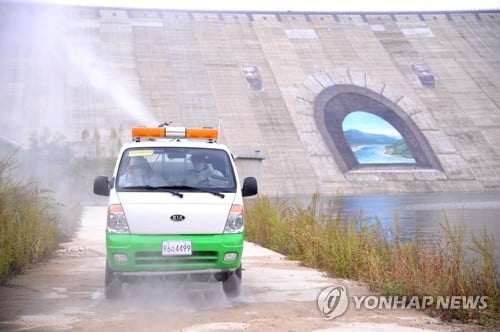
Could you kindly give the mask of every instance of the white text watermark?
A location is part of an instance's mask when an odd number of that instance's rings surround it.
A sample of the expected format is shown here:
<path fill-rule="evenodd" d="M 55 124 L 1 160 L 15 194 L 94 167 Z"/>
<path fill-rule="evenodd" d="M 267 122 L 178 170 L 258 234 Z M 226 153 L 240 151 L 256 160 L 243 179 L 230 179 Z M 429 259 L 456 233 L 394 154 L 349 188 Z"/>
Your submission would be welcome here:
<path fill-rule="evenodd" d="M 373 295 L 353 296 L 349 298 L 345 286 L 337 285 L 324 288 L 318 295 L 317 300 L 318 308 L 323 318 L 329 320 L 340 316 L 346 312 L 350 300 L 352 299 L 355 310 L 396 309 L 417 309 L 456 310 L 460 309 L 467 310 L 482 310 L 487 308 L 488 304 L 488 296 L 389 296 Z"/>

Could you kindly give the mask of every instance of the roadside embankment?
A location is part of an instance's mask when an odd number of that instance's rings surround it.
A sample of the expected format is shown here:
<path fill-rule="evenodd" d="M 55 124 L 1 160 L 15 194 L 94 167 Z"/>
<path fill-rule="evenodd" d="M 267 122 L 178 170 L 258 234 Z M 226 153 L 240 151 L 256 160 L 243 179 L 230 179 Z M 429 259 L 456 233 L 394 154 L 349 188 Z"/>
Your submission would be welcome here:
<path fill-rule="evenodd" d="M 16 180 L 20 177 L 16 173 L 14 156 L 5 156 L 0 159 L 0 284 L 6 282 L 12 275 L 20 272 L 30 264 L 38 261 L 52 252 L 57 246 L 59 240 L 70 235 L 68 229 L 74 230 L 75 226 L 79 219 L 81 208 L 76 204 L 63 204 L 52 199 L 50 191 L 39 188 L 37 182 L 22 181 Z M 69 226 L 67 220 L 74 220 Z"/>
<path fill-rule="evenodd" d="M 0 282 L 4 282 L 12 273 L 19 272 L 30 263 L 35 262 L 56 247 L 57 241 L 56 216 L 47 198 L 35 185 L 16 183 L 11 174 L 12 158 L 5 158 L 0 161 Z"/>
<path fill-rule="evenodd" d="M 430 313 L 446 320 L 457 319 L 463 322 L 478 322 L 485 325 L 498 324 L 500 317 L 499 271 L 494 260 L 494 239 L 485 233 L 472 237 L 472 247 L 468 248 L 464 243 L 465 227 L 451 228 L 445 220 L 442 227 L 443 231 L 436 239 L 430 240 L 417 239 L 411 242 L 401 241 L 398 232 L 386 232 L 379 223 L 370 224 L 355 220 L 343 220 L 334 205 L 326 209 L 319 204 L 319 196 L 315 194 L 309 207 L 303 207 L 300 203 L 260 197 L 252 203 L 246 205 L 246 234 L 248 240 L 300 261 L 307 266 L 321 269 L 336 277 L 360 280 L 368 284 L 370 288 L 385 295 L 417 297 L 431 296 L 435 299 L 439 296 L 488 296 L 488 307 L 483 309 L 464 309 L 430 310 Z"/>

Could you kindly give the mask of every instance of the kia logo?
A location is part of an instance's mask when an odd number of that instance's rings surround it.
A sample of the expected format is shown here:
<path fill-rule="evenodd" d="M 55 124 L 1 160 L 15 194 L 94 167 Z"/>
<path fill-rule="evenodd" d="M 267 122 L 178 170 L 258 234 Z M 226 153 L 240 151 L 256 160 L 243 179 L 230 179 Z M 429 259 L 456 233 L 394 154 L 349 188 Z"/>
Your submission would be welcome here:
<path fill-rule="evenodd" d="M 185 220 L 185 216 L 178 214 L 174 215 L 173 215 L 169 218 L 173 221 L 178 222 Z"/>

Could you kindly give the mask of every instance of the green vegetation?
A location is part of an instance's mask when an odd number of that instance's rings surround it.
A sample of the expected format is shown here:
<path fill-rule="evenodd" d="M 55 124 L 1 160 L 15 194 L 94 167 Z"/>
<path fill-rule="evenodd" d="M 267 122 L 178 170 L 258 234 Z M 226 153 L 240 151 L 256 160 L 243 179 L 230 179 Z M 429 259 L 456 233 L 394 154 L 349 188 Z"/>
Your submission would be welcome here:
<path fill-rule="evenodd" d="M 33 184 L 23 184 L 15 182 L 11 174 L 13 161 L 11 157 L 4 157 L 0 162 L 0 283 L 5 282 L 11 274 L 21 271 L 27 265 L 38 260 L 56 247 L 58 236 L 57 224 L 58 216 L 53 208 L 53 203 L 48 196 Z"/>
<path fill-rule="evenodd" d="M 408 147 L 404 141 L 405 140 L 400 140 L 395 143 L 391 145 L 385 147 L 385 154 L 401 157 L 406 158 L 413 159 L 413 156 L 409 150 Z"/>
<path fill-rule="evenodd" d="M 464 243 L 465 227 L 451 228 L 446 220 L 443 226 L 442 237 L 433 241 L 416 239 L 410 243 L 401 241 L 397 232 L 389 234 L 382 229 L 380 223 L 370 224 L 355 220 L 344 221 L 332 206 L 323 210 L 318 195 L 314 195 L 311 204 L 306 208 L 297 202 L 291 203 L 278 200 L 274 202 L 263 196 L 246 205 L 246 239 L 301 261 L 304 265 L 324 270 L 337 277 L 357 279 L 367 283 L 370 288 L 386 295 L 411 296 L 459 296 L 480 295 L 489 297 L 487 310 L 444 310 L 432 313 L 444 319 L 458 319 L 462 321 L 478 321 L 484 324 L 497 324 L 500 320 L 499 272 L 494 260 L 494 240 L 485 233 L 472 238 L 472 252 L 467 252 Z"/>
<path fill-rule="evenodd" d="M 50 133 L 46 127 L 39 134 L 33 133 L 26 148 L 13 151 L 0 153 L 0 283 L 6 282 L 10 276 L 21 271 L 29 264 L 38 261 L 56 248 L 59 241 L 68 240 L 74 232 L 80 220 L 82 201 L 90 202 L 97 200 L 92 193 L 92 181 L 97 174 L 111 174 L 114 162 L 116 151 L 104 152 L 99 144 L 100 134 L 95 129 L 92 138 L 87 130 L 81 132 L 81 142 L 70 143 L 60 133 Z M 119 141 L 119 134 L 115 129 L 111 134 L 115 150 Z"/>
<path fill-rule="evenodd" d="M 106 144 L 102 143 L 102 135 L 96 128 L 92 131 L 84 129 L 81 133 L 80 142 L 68 142 L 62 134 L 50 132 L 47 127 L 40 132 L 31 134 L 27 148 L 12 147 L 5 142 L 0 142 L 0 283 L 5 283 L 12 275 L 21 271 L 31 263 L 38 261 L 56 248 L 59 241 L 66 240 L 72 236 L 79 222 L 81 213 L 81 201 L 93 202 L 100 201 L 92 193 L 92 185 L 94 177 L 101 174 L 111 174 L 117 154 L 121 146 L 121 128 L 111 130 Z"/>

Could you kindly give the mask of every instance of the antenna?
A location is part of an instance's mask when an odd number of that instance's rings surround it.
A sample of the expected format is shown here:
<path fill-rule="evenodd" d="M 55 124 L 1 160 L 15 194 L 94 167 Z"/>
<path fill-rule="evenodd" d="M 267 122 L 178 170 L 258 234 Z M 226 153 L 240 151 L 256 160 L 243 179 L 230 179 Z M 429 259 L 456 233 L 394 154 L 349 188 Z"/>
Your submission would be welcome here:
<path fill-rule="evenodd" d="M 168 125 L 172 124 L 173 121 L 166 121 L 162 123 L 160 123 L 158 127 L 160 128 L 170 126 Z"/>

